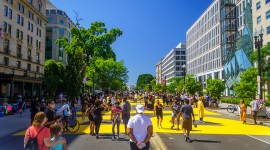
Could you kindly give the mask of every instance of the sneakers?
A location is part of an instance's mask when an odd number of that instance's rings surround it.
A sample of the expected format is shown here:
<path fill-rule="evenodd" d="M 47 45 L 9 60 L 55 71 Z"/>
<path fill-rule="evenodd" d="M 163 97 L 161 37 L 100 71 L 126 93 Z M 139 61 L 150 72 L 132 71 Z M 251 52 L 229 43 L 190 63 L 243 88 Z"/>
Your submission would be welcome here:
<path fill-rule="evenodd" d="M 115 140 L 118 141 L 119 139 L 119 137 L 117 135 L 116 137 L 112 137 L 112 139 L 110 140 L 115 141 Z"/>
<path fill-rule="evenodd" d="M 111 140 L 113 141 L 117 138 L 114 137 L 113 136 Z"/>

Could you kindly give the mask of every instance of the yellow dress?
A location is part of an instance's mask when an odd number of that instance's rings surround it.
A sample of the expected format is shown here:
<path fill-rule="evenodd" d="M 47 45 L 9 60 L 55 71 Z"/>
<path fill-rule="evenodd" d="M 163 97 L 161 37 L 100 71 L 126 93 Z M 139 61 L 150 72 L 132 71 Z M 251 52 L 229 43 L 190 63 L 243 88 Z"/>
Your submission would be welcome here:
<path fill-rule="evenodd" d="M 198 113 L 199 117 L 199 118 L 203 118 L 204 116 L 204 105 L 202 101 L 198 101 L 198 107 L 199 115 Z"/>
<path fill-rule="evenodd" d="M 240 120 L 242 121 L 246 121 L 246 117 L 247 109 L 245 104 L 241 104 L 239 105 L 240 109 Z"/>

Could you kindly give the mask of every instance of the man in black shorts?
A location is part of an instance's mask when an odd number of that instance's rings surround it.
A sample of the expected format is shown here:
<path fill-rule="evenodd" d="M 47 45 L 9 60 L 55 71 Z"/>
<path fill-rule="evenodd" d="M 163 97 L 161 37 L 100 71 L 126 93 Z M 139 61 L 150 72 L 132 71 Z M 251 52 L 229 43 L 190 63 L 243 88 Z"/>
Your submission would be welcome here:
<path fill-rule="evenodd" d="M 157 124 L 159 128 L 162 128 L 162 124 L 161 126 L 163 119 L 163 108 L 164 108 L 162 104 L 161 105 L 158 99 L 157 102 L 157 103 L 154 108 L 154 113 L 156 114 L 157 118 Z"/>

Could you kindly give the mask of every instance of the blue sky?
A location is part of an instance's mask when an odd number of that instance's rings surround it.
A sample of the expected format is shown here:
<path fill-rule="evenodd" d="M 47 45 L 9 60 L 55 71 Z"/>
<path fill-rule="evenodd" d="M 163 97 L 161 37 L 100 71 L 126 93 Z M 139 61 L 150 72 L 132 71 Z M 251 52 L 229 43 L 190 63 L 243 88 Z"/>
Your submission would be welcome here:
<path fill-rule="evenodd" d="M 89 27 L 91 22 L 97 21 L 101 21 L 105 23 L 108 29 L 117 27 L 123 31 L 123 35 L 112 45 L 117 56 L 117 60 L 124 60 L 125 64 L 129 71 L 129 84 L 135 84 L 139 75 L 145 73 L 149 73 L 155 75 L 155 66 L 158 61 L 181 42 L 185 42 L 186 36 L 186 32 L 188 29 L 214 0 L 172 0 L 168 1 L 162 0 L 50 0 L 59 9 L 64 10 L 75 23 L 75 11 L 79 13 L 80 18 L 82 18 L 81 25 L 85 27 Z"/>

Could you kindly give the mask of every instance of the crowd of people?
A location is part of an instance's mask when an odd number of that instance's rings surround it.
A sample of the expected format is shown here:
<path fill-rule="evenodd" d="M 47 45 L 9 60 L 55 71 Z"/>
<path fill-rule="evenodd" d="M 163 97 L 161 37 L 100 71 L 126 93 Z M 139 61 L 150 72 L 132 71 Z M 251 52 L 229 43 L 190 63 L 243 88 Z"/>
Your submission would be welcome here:
<path fill-rule="evenodd" d="M 61 135 L 64 133 L 69 132 L 68 125 L 70 118 L 76 118 L 78 103 L 79 100 L 81 104 L 82 120 L 85 122 L 89 121 L 90 136 L 96 136 L 96 139 L 99 139 L 99 131 L 103 119 L 102 116 L 105 112 L 110 112 L 110 116 L 112 124 L 112 141 L 119 140 L 120 126 L 122 119 L 125 129 L 124 133 L 130 137 L 130 148 L 133 150 L 141 149 L 148 150 L 150 146 L 150 142 L 149 141 L 153 133 L 153 126 L 151 121 L 148 116 L 144 115 L 145 109 L 153 110 L 154 114 L 157 118 L 157 127 L 162 129 L 163 115 L 164 107 L 168 106 L 172 110 L 171 121 L 171 129 L 174 130 L 176 120 L 176 129 L 180 131 L 180 124 L 183 132 L 185 141 L 190 141 L 189 137 L 192 126 L 196 127 L 198 123 L 195 122 L 195 116 L 193 111 L 193 107 L 198 108 L 198 115 L 199 123 L 204 123 L 204 106 L 215 102 L 207 95 L 204 97 L 191 96 L 182 94 L 174 95 L 158 93 L 147 93 L 139 92 L 119 93 L 115 92 L 108 95 L 103 94 L 93 95 L 90 94 L 86 95 L 81 94 L 78 99 L 65 99 L 62 94 L 58 95 L 61 105 L 60 109 L 55 109 L 55 101 L 35 98 L 31 101 L 31 126 L 26 130 L 24 143 L 25 147 L 29 147 L 29 143 L 32 143 L 31 139 L 36 138 L 38 149 L 43 150 L 51 149 L 54 150 L 63 150 L 67 149 L 66 139 Z M 245 125 L 247 107 L 244 102 L 244 100 L 241 100 L 239 105 L 240 111 L 240 119 Z M 258 104 L 255 100 L 250 103 L 255 124 L 256 124 L 256 115 L 258 112 Z M 137 114 L 130 119 L 131 107 L 128 98 L 135 103 L 137 103 L 136 110 Z M 23 101 L 19 96 L 19 109 L 22 109 Z M 141 104 L 143 99 L 144 101 L 144 105 Z M 22 115 L 21 110 L 19 115 Z"/>

